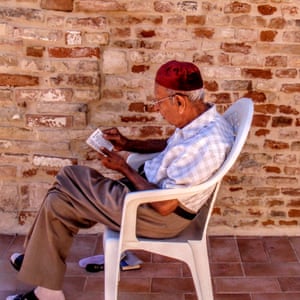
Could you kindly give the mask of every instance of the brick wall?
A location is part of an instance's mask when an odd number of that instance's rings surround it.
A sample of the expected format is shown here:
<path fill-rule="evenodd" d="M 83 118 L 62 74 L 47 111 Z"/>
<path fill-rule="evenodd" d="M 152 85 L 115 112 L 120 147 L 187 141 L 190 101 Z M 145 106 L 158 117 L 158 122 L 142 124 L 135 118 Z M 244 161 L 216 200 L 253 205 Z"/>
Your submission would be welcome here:
<path fill-rule="evenodd" d="M 23 233 L 27 231 L 46 192 L 60 167 L 71 164 L 81 164 L 96 167 L 109 176 L 118 176 L 102 169 L 84 141 L 94 128 L 117 126 L 128 136 L 142 138 L 167 136 L 172 130 L 151 108 L 149 100 L 153 97 L 153 79 L 155 72 L 160 65 L 170 59 L 193 61 L 201 68 L 207 91 L 207 100 L 218 104 L 218 109 L 222 111 L 239 97 L 246 96 L 253 98 L 255 105 L 255 115 L 248 141 L 237 163 L 225 179 L 220 192 L 209 231 L 214 234 L 298 234 L 300 218 L 300 131 L 300 2 L 289 0 L 238 1 L 122 0 L 64 0 L 20 0 L 16 1 L 1 1 L 0 10 L 0 233 Z"/>

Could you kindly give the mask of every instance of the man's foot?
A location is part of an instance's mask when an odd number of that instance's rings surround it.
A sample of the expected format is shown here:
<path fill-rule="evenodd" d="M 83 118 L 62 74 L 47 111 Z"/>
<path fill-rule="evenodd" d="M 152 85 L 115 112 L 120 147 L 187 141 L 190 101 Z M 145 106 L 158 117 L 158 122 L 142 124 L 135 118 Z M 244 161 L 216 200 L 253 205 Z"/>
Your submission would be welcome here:
<path fill-rule="evenodd" d="M 24 256 L 24 254 L 20 253 L 15 253 L 11 255 L 10 260 L 11 265 L 13 266 L 15 270 L 19 271 L 21 268 L 23 262 Z"/>
<path fill-rule="evenodd" d="M 29 292 L 28 293 L 16 295 L 12 295 L 7 297 L 6 300 L 39 300 L 36 296 L 34 292 L 34 290 L 33 290 Z"/>

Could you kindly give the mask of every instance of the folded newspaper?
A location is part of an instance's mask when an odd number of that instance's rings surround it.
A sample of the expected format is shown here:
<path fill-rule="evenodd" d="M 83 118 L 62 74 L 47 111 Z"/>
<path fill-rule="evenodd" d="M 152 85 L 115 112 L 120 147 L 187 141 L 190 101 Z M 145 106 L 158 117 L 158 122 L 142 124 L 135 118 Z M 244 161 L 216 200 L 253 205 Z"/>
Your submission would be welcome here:
<path fill-rule="evenodd" d="M 86 269 L 86 271 L 91 272 L 98 272 L 104 270 L 104 255 L 100 254 L 102 255 L 98 255 L 87 257 L 82 259 L 78 262 L 79 266 Z M 140 269 L 143 262 L 143 261 L 138 258 L 135 254 L 130 251 L 126 251 L 122 253 L 122 254 L 120 262 L 120 269 L 123 271 L 138 269 Z"/>

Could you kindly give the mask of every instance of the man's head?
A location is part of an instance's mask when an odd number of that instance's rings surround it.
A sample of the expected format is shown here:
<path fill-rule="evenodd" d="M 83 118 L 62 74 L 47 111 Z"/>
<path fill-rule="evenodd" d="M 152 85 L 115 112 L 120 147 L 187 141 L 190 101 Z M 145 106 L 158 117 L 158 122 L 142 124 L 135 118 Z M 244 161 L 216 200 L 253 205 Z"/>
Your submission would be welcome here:
<path fill-rule="evenodd" d="M 203 88 L 203 80 L 199 69 L 195 64 L 188 62 L 181 62 L 173 60 L 166 63 L 159 68 L 156 74 L 155 81 L 155 95 L 157 99 L 156 103 L 161 114 L 169 123 L 178 127 L 183 127 L 194 119 L 204 111 L 206 110 L 206 106 L 203 102 L 204 93 Z"/>
<path fill-rule="evenodd" d="M 171 90 L 174 90 L 183 92 L 197 90 L 203 88 L 203 82 L 200 71 L 196 65 L 192 63 L 188 62 L 181 62 L 173 60 L 166 63 L 161 66 L 158 70 L 156 74 L 155 82 L 160 85 Z"/>

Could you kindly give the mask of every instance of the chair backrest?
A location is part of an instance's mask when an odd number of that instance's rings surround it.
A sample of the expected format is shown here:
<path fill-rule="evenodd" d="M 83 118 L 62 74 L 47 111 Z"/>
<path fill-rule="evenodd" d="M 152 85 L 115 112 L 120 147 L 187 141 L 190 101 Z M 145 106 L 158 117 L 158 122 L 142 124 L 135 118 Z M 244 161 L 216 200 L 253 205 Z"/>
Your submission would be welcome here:
<path fill-rule="evenodd" d="M 215 185 L 215 189 L 207 204 L 202 207 L 197 217 L 194 221 L 192 225 L 185 230 L 181 236 L 185 239 L 193 239 L 196 237 L 201 239 L 206 233 L 209 221 L 216 198 L 222 179 L 230 169 L 236 161 L 245 143 L 251 126 L 253 114 L 253 104 L 251 99 L 247 98 L 241 98 L 229 107 L 223 115 L 233 126 L 235 133 L 235 141 L 222 166 L 205 182 L 200 184 L 198 187 L 206 188 Z"/>
<path fill-rule="evenodd" d="M 238 157 L 244 145 L 247 138 L 252 121 L 253 113 L 253 104 L 251 99 L 247 98 L 241 98 L 233 104 L 227 109 L 223 115 L 226 119 L 233 127 L 235 131 L 235 140 L 231 150 L 230 151 L 221 167 L 219 169 L 208 181 L 212 180 L 213 181 L 222 179 L 229 170 L 233 165 Z"/>

